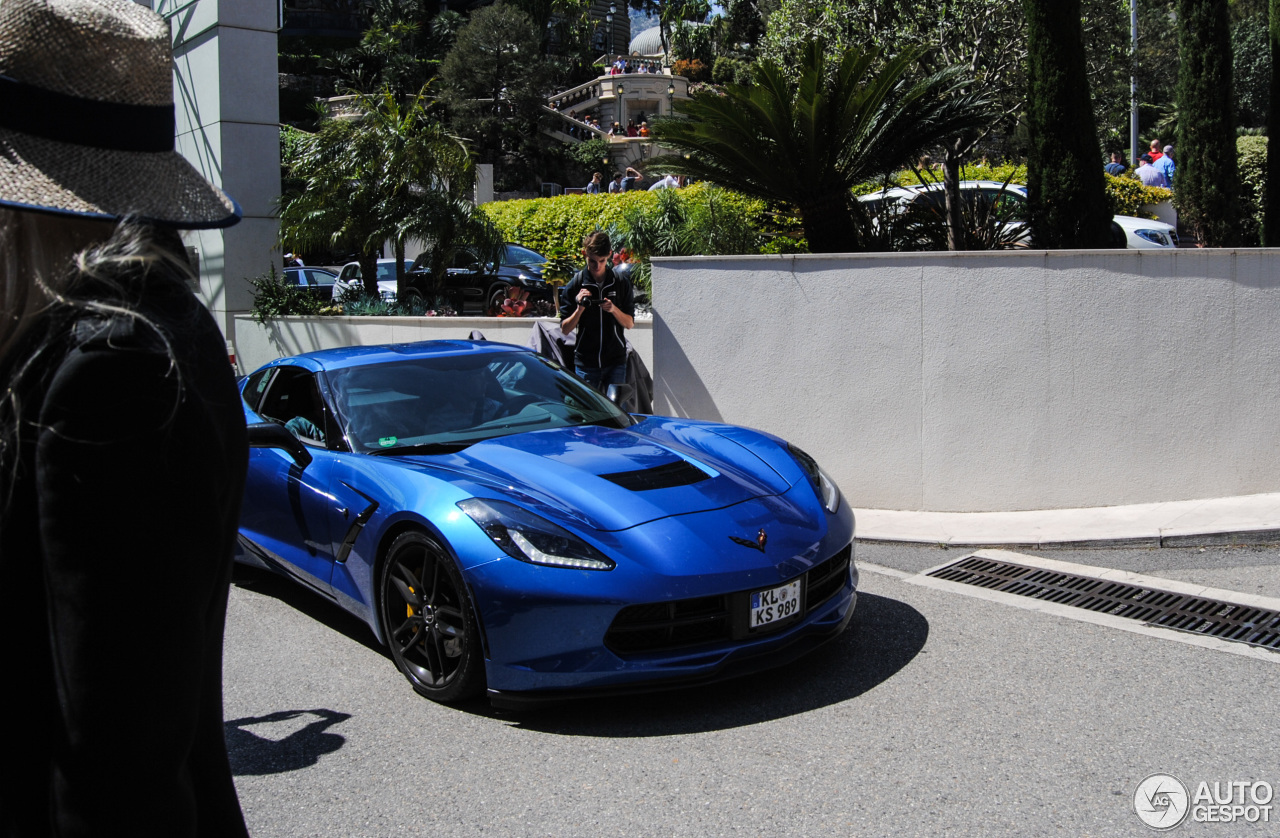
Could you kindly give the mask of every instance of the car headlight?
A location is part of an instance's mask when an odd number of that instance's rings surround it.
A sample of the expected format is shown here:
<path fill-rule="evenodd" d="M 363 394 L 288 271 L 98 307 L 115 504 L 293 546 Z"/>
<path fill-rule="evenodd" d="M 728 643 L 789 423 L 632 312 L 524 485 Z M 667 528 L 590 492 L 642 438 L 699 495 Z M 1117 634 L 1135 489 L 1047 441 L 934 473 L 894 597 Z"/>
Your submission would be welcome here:
<path fill-rule="evenodd" d="M 1135 235 L 1145 240 L 1161 246 L 1173 246 L 1163 231 L 1152 229 L 1139 229 L 1134 231 Z"/>
<path fill-rule="evenodd" d="M 513 558 L 538 565 L 591 570 L 612 570 L 616 565 L 613 561 L 567 530 L 541 517 L 510 503 L 494 500 L 467 499 L 457 503 L 458 507 L 476 522 L 498 547 Z"/>
<path fill-rule="evenodd" d="M 788 451 L 801 466 L 808 476 L 824 507 L 828 512 L 833 513 L 839 508 L 841 497 L 840 492 L 834 481 L 820 468 L 815 460 L 805 452 L 792 444 L 788 443 Z"/>

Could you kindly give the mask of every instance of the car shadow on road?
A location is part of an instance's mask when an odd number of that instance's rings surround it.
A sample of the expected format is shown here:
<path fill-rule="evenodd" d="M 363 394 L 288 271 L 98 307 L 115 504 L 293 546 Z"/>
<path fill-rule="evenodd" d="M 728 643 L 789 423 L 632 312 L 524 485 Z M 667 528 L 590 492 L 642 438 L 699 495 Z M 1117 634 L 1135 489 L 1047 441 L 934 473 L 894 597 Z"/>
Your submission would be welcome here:
<path fill-rule="evenodd" d="M 567 701 L 541 708 L 515 711 L 492 708 L 484 697 L 453 706 L 460 711 L 530 729 L 565 735 L 632 737 L 657 736 L 733 728 L 794 715 L 855 698 L 894 676 L 920 652 L 928 638 L 929 623 L 919 611 L 897 600 L 860 591 L 853 619 L 841 637 L 798 661 L 779 668 L 714 684 L 676 690 Z M 391 661 L 390 655 L 364 622 L 276 573 L 238 565 L 234 575 L 235 585 L 275 598 Z M 228 747 L 233 736 L 228 727 Z"/>
<path fill-rule="evenodd" d="M 577 701 L 530 711 L 475 710 L 526 729 L 573 736 L 626 737 L 664 736 L 727 729 L 783 718 L 856 698 L 888 680 L 910 663 L 925 645 L 930 628 L 925 616 L 908 604 L 886 597 L 860 592 L 853 620 L 841 637 L 799 661 L 777 669 L 711 685 L 672 691 Z"/>
<path fill-rule="evenodd" d="M 257 776 L 289 772 L 317 764 L 321 756 L 338 751 L 345 743 L 346 738 L 327 729 L 350 718 L 350 714 L 326 709 L 275 711 L 263 716 L 243 718 L 224 722 L 224 732 L 232 774 L 236 776 Z"/>

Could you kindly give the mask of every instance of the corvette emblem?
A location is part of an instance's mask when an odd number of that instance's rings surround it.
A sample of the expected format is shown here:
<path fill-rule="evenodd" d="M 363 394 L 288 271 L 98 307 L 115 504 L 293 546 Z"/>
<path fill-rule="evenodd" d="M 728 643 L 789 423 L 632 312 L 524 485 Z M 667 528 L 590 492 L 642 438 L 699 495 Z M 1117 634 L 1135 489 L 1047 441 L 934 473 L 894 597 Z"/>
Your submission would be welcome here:
<path fill-rule="evenodd" d="M 753 541 L 735 536 L 728 536 L 733 542 L 742 546 L 758 550 L 763 553 L 768 539 L 767 534 L 763 528 L 758 531 L 755 541 Z"/>

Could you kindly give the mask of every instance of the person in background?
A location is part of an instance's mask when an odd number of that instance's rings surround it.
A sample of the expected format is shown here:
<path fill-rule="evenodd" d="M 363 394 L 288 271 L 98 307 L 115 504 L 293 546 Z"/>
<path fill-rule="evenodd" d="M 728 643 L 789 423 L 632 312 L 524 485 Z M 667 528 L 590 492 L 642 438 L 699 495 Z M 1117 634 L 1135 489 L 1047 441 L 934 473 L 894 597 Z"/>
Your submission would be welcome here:
<path fill-rule="evenodd" d="M 625 174 L 622 179 L 619 191 L 625 192 L 626 191 L 638 190 L 642 188 L 643 175 L 637 170 L 631 167 L 626 167 Z"/>
<path fill-rule="evenodd" d="M 1163 153 L 1161 157 L 1153 162 L 1153 167 L 1164 176 L 1168 184 L 1168 188 L 1173 189 L 1174 177 L 1176 170 L 1176 163 L 1172 157 L 1173 151 L 1173 146 L 1168 145 L 1163 148 Z"/>
<path fill-rule="evenodd" d="M 0 84 L 9 105 L 0 117 L 0 528 L 0 630 L 5 638 L 0 664 L 6 678 L 0 710 L 15 728 L 0 757 L 0 834 L 7 836 L 248 836 L 227 758 L 222 715 L 222 644 L 236 533 L 248 458 L 243 409 L 219 327 L 190 289 L 193 276 L 177 229 L 222 228 L 238 222 L 241 210 L 174 151 L 175 123 L 169 23 L 132 0 L 5 0 L 0 6 Z M 56 100 L 60 120 L 49 119 L 49 101 Z"/>
<path fill-rule="evenodd" d="M 1143 154 L 1140 159 L 1142 164 L 1136 169 L 1135 173 L 1145 186 L 1153 186 L 1165 188 L 1169 186 L 1168 182 L 1164 175 L 1152 165 L 1152 160 L 1149 154 Z"/>
<path fill-rule="evenodd" d="M 590 183 L 585 188 L 585 192 L 588 194 L 599 194 L 604 190 L 604 186 L 601 172 L 595 172 Z"/>
<path fill-rule="evenodd" d="M 1120 152 L 1114 151 L 1110 153 L 1110 162 L 1104 166 L 1104 170 L 1107 174 L 1118 177 L 1126 171 L 1127 167 L 1123 161 L 1123 157 Z"/>
<path fill-rule="evenodd" d="M 1161 148 L 1161 144 L 1159 139 L 1153 139 L 1150 144 L 1150 150 L 1149 155 L 1153 164 L 1159 160 L 1163 155 Z"/>
<path fill-rule="evenodd" d="M 560 312 L 562 333 L 568 334 L 576 329 L 575 370 L 582 381 L 604 393 L 610 384 L 625 384 L 627 355 L 625 331 L 634 327 L 634 302 L 630 283 L 615 276 L 611 260 L 611 243 L 607 232 L 596 231 L 583 238 L 583 252 L 587 264 L 562 290 Z"/>
<path fill-rule="evenodd" d="M 619 193 L 625 191 L 623 185 L 623 175 L 620 173 L 615 173 L 608 187 L 608 191 L 610 194 Z"/>

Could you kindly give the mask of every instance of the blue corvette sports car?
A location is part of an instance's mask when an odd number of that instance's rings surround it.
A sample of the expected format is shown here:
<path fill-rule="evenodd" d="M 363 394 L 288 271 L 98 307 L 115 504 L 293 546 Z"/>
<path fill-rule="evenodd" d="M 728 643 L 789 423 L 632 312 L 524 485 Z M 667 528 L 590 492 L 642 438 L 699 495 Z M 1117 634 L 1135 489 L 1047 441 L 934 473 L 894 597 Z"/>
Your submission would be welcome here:
<path fill-rule="evenodd" d="M 237 558 L 284 573 L 366 621 L 418 693 L 440 702 L 457 701 L 484 691 L 500 707 L 577 695 L 671 687 L 745 674 L 789 662 L 842 632 L 855 609 L 857 574 L 852 558 L 854 516 L 836 487 L 808 455 L 772 435 L 720 423 L 630 415 L 552 362 L 519 347 L 481 341 L 438 341 L 323 351 L 276 360 L 243 379 L 242 390 L 252 447 Z"/>

